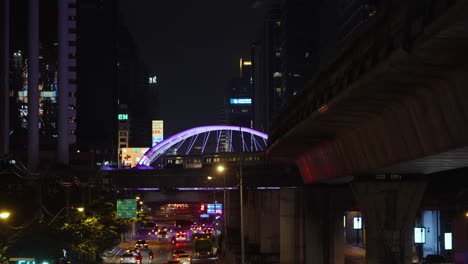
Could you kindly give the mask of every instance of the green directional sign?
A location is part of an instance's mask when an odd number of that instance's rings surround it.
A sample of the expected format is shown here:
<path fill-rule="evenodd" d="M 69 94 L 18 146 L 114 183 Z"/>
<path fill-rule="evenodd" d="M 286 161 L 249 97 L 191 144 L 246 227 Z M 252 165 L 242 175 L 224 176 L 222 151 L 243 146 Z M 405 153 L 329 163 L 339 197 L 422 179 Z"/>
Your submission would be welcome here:
<path fill-rule="evenodd" d="M 133 199 L 128 199 L 124 200 L 117 200 L 117 214 L 118 218 L 133 218 L 137 217 L 137 200 Z"/>

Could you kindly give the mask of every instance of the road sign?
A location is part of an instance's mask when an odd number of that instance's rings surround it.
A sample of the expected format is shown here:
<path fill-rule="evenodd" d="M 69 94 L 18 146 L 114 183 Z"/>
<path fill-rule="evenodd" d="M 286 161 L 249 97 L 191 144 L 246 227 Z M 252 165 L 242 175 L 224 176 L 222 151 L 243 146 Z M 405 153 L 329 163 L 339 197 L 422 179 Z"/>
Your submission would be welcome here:
<path fill-rule="evenodd" d="M 117 214 L 118 218 L 133 218 L 137 217 L 137 200 L 135 199 L 128 199 L 124 200 L 117 200 Z"/>

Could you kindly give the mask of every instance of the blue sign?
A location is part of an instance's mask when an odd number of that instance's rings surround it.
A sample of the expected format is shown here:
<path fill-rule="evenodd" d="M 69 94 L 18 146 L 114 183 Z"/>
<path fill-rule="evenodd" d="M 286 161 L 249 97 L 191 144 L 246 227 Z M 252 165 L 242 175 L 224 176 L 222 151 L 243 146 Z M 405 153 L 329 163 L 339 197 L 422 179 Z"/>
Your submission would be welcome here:
<path fill-rule="evenodd" d="M 230 98 L 230 104 L 250 104 L 252 103 L 252 99 L 250 98 Z"/>
<path fill-rule="evenodd" d="M 216 204 L 216 211 L 215 208 L 215 204 L 207 204 L 207 214 L 211 215 L 218 214 L 222 214 L 222 204 Z"/>

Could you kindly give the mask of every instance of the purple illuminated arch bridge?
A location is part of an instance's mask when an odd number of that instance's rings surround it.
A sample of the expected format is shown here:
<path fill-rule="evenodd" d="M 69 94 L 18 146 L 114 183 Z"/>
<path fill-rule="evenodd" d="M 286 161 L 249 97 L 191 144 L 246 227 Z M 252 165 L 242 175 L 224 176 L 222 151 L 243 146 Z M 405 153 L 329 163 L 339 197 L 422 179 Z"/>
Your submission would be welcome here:
<path fill-rule="evenodd" d="M 174 155 L 186 155 L 225 152 L 233 152 L 238 151 L 249 152 L 264 151 L 267 145 L 268 135 L 259 131 L 249 128 L 236 126 L 218 125 L 202 126 L 189 129 L 176 134 L 160 142 L 147 151 L 140 160 L 138 165 L 144 165 L 149 166 L 165 154 Z"/>

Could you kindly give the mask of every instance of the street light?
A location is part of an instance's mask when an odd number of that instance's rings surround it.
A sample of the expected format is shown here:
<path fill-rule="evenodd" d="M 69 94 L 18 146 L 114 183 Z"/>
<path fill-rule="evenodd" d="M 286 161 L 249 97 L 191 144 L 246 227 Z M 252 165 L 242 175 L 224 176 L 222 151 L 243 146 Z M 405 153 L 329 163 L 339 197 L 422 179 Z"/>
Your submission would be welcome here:
<path fill-rule="evenodd" d="M 10 213 L 5 211 L 3 212 L 1 212 L 0 215 L 0 219 L 8 219 L 10 215 Z"/>
<path fill-rule="evenodd" d="M 224 180 L 223 187 L 223 211 L 224 237 L 223 242 L 224 246 L 224 250 L 226 250 L 227 240 L 227 219 L 226 214 L 227 210 L 226 199 L 226 176 L 224 173 L 223 178 L 223 182 Z M 225 169 L 223 165 L 218 165 L 217 167 L 217 171 L 221 173 L 224 172 Z"/>
<path fill-rule="evenodd" d="M 76 208 L 78 212 L 84 212 L 84 207 L 78 207 Z"/>

